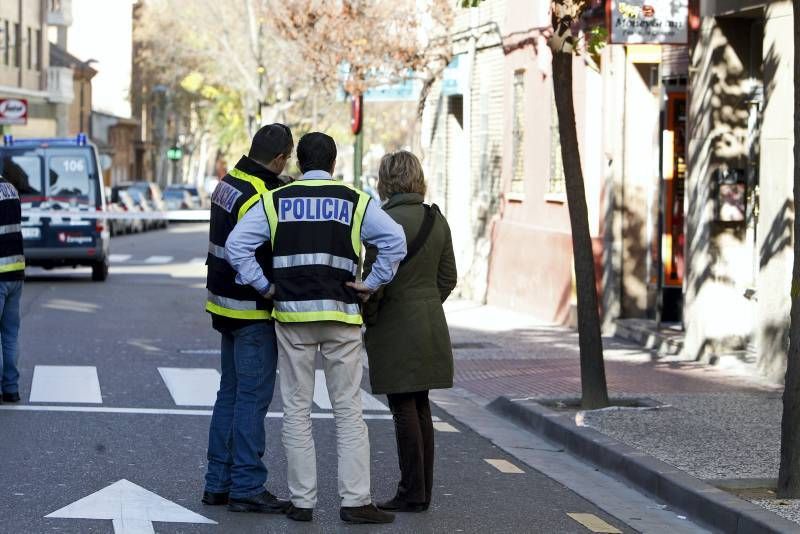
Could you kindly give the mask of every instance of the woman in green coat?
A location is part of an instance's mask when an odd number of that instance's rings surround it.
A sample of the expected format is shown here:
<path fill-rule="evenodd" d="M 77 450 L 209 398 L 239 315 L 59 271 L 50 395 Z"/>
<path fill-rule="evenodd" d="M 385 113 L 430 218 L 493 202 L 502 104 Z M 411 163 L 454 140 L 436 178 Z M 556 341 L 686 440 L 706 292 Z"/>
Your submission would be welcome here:
<path fill-rule="evenodd" d="M 396 494 L 391 500 L 377 505 L 382 509 L 400 512 L 419 512 L 427 510 L 430 504 L 433 480 L 434 434 L 428 395 L 429 390 L 453 387 L 453 360 L 448 328 L 442 305 L 456 285 L 457 273 L 449 225 L 437 208 L 422 204 L 426 188 L 420 161 L 407 150 L 384 155 L 380 163 L 378 191 L 384 203 L 383 208 L 405 231 L 409 254 L 401 264 L 393 281 L 376 293 L 365 306 L 366 333 L 365 337 L 372 393 L 387 394 L 395 425 L 401 477 Z M 375 251 L 368 249 L 365 270 L 369 271 Z"/>

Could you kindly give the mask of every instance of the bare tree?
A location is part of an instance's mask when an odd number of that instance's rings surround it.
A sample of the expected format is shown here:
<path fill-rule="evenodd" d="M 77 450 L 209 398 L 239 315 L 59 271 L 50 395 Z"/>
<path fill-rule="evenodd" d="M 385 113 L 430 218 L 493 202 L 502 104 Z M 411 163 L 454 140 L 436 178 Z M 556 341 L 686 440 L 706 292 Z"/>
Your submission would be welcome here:
<path fill-rule="evenodd" d="M 800 498 L 800 238 L 800 217 L 794 217 L 794 254 L 793 281 L 791 292 L 792 299 L 788 357 L 783 398 L 783 409 L 781 431 L 781 449 L 777 496 L 781 498 Z M 800 55 L 795 50 L 794 62 L 794 214 L 800 213 L 800 147 L 797 142 L 800 138 Z M 794 9 L 794 43 L 800 43 L 800 10 L 795 2 Z"/>
<path fill-rule="evenodd" d="M 584 181 L 575 120 L 572 71 L 573 57 L 579 50 L 577 29 L 582 15 L 589 7 L 589 0 L 553 0 L 551 4 L 551 15 L 552 31 L 547 43 L 552 53 L 552 79 L 558 120 L 568 208 L 572 232 L 572 245 L 576 280 L 582 397 L 581 404 L 585 409 L 594 409 L 609 406 L 609 401 L 605 373 L 597 291 L 597 282 L 588 216 Z M 462 0 L 462 7 L 476 7 L 483 0 Z"/>

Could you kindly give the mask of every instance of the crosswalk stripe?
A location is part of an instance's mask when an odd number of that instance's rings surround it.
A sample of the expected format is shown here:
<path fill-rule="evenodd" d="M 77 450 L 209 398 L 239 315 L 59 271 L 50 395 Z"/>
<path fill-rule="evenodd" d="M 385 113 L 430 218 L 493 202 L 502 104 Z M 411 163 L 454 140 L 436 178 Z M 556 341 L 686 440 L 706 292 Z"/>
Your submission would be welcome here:
<path fill-rule="evenodd" d="M 196 368 L 173 368 L 159 367 L 158 370 L 176 405 L 181 406 L 214 406 L 216 397 L 220 382 L 220 374 L 216 369 Z"/>
<path fill-rule="evenodd" d="M 61 366 L 35 365 L 29 401 L 34 402 L 76 403 L 103 404 L 96 366 Z"/>
<path fill-rule="evenodd" d="M 188 263 L 191 264 L 205 264 L 206 260 L 206 257 L 196 257 L 191 259 Z"/>
<path fill-rule="evenodd" d="M 460 431 L 454 427 L 446 422 L 439 421 L 437 422 L 433 422 L 433 426 L 435 430 L 442 432 L 446 432 L 457 433 Z"/>
<path fill-rule="evenodd" d="M 171 262 L 173 258 L 172 256 L 159 256 L 151 256 L 144 260 L 144 263 L 149 264 L 165 264 Z"/>
<path fill-rule="evenodd" d="M 327 386 L 324 371 L 318 368 L 315 372 L 314 392 L 313 401 L 319 408 L 328 410 L 332 409 L 329 392 Z M 389 411 L 389 408 L 376 398 L 362 388 L 361 393 L 362 407 L 365 410 L 380 411 Z"/>
<path fill-rule="evenodd" d="M 132 256 L 128 254 L 112 254 L 108 256 L 111 263 L 118 263 L 125 262 L 131 259 Z"/>
<path fill-rule="evenodd" d="M 0 412 L 5 411 L 61 412 L 78 413 L 95 413 L 165 415 L 212 416 L 213 410 L 191 409 L 172 409 L 150 408 L 116 407 L 93 406 L 31 405 L 6 405 L 0 405 Z M 381 414 L 367 413 L 362 416 L 366 420 L 384 420 L 388 421 L 392 419 L 392 414 Z M 312 412 L 310 416 L 313 419 L 334 419 L 333 413 L 324 413 Z M 283 418 L 283 412 L 267 412 L 266 419 L 278 419 Z"/>
<path fill-rule="evenodd" d="M 503 473 L 512 474 L 516 474 L 525 473 L 523 471 L 513 464 L 503 459 L 485 459 L 485 461 L 494 467 L 499 471 Z"/>
<path fill-rule="evenodd" d="M 569 517 L 583 525 L 592 532 L 607 534 L 622 534 L 621 531 L 603 520 L 594 514 L 586 513 L 566 513 Z"/>
<path fill-rule="evenodd" d="M 315 376 L 313 402 L 320 408 L 330 410 L 332 407 L 326 382 L 325 375 L 323 370 L 315 370 Z"/>

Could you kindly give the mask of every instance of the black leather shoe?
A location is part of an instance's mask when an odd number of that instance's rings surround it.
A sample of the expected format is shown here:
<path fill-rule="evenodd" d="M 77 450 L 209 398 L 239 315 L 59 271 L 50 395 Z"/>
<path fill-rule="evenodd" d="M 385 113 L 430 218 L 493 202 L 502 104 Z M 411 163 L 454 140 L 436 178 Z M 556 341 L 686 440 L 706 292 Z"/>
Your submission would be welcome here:
<path fill-rule="evenodd" d="M 220 493 L 216 493 L 207 491 L 204 491 L 202 499 L 202 503 L 207 505 L 214 506 L 228 504 L 229 500 L 229 492 Z"/>
<path fill-rule="evenodd" d="M 429 506 L 424 503 L 410 503 L 396 497 L 392 498 L 394 499 L 377 504 L 377 508 L 387 511 L 393 512 L 414 513 L 418 513 L 426 511 Z"/>
<path fill-rule="evenodd" d="M 230 497 L 228 503 L 228 510 L 232 512 L 249 512 L 271 514 L 285 514 L 291 505 L 291 502 L 278 499 L 267 490 L 257 495 L 251 497 L 240 499 Z"/>
<path fill-rule="evenodd" d="M 306 522 L 312 521 L 313 517 L 313 508 L 301 508 L 291 505 L 287 513 L 288 518 L 295 521 Z"/>
<path fill-rule="evenodd" d="M 20 396 L 18 392 L 14 392 L 16 393 L 4 393 L 2 394 L 2 398 L 3 402 L 6 402 L 15 403 L 20 401 Z"/>
<path fill-rule="evenodd" d="M 388 513 L 380 510 L 373 504 L 363 505 L 365 506 L 353 507 L 340 507 L 340 517 L 344 522 L 354 524 L 381 524 L 392 523 L 395 518 L 394 514 Z"/>

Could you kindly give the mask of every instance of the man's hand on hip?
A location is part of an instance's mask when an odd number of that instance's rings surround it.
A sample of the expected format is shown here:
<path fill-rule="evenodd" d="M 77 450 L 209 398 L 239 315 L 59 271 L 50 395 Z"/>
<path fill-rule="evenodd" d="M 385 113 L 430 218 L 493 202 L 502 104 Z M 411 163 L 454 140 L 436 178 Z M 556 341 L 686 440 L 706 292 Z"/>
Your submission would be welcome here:
<path fill-rule="evenodd" d="M 369 299 L 373 292 L 373 290 L 367 286 L 364 282 L 357 282 L 346 282 L 347 286 L 353 289 L 357 292 L 360 299 L 365 302 Z"/>
<path fill-rule="evenodd" d="M 271 284 L 266 292 L 262 293 L 261 296 L 265 299 L 270 300 L 274 297 L 275 291 L 275 285 Z"/>

